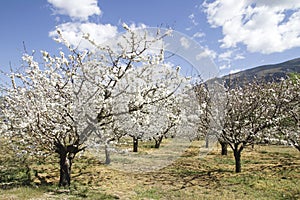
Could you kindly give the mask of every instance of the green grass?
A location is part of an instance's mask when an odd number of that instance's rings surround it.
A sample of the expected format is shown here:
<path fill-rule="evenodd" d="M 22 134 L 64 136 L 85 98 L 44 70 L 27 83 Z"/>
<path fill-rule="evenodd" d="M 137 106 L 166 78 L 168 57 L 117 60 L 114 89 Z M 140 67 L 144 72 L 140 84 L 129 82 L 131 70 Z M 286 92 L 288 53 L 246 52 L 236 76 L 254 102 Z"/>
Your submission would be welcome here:
<path fill-rule="evenodd" d="M 228 150 L 228 156 L 219 156 L 220 146 L 203 158 L 199 158 L 199 150 L 200 142 L 194 142 L 176 161 L 165 167 L 152 172 L 140 172 L 120 171 L 104 164 L 100 159 L 89 152 L 75 158 L 72 168 L 72 184 L 70 189 L 57 188 L 59 170 L 56 156 L 47 158 L 42 162 L 38 163 L 31 159 L 21 160 L 14 157 L 11 152 L 7 154 L 0 154 L 0 170 L 1 176 L 0 187 L 0 199 L 78 199 L 191 199 L 300 199 L 300 153 L 291 147 L 277 146 L 257 146 L 253 149 L 247 147 L 242 154 L 242 173 L 234 174 L 234 162 L 232 151 Z M 158 150 L 151 148 L 151 144 L 147 143 L 140 148 L 142 154 L 150 154 Z M 29 164 L 31 171 L 30 183 L 26 183 L 27 178 L 26 168 L 18 164 Z M 44 179 L 47 184 L 42 184 L 34 173 L 38 173 L 39 177 Z"/>
<path fill-rule="evenodd" d="M 160 199 L 162 198 L 164 194 L 162 192 L 159 188 L 155 188 L 145 189 L 138 187 L 136 191 L 135 191 L 137 195 L 136 195 L 135 199 L 154 199 L 152 200 Z"/>
<path fill-rule="evenodd" d="M 28 199 L 37 198 L 43 196 L 46 190 L 42 188 L 36 188 L 25 186 L 21 187 L 18 187 L 7 190 L 2 190 L 1 192 L 0 199 L 4 199 L 2 200 L 8 199 L 6 200 L 13 199 Z"/>

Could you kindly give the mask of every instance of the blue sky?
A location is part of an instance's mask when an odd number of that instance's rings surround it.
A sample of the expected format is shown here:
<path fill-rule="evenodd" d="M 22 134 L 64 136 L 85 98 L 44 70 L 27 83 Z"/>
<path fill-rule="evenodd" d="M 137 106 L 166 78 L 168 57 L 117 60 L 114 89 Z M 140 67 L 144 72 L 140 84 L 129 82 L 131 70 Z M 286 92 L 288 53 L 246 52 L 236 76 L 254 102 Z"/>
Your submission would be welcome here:
<path fill-rule="evenodd" d="M 211 58 L 219 68 L 221 75 L 265 64 L 277 63 L 299 57 L 300 47 L 300 4 L 298 0 L 283 1 L 279 0 L 211 0 L 203 1 L 189 0 L 185 1 L 181 0 L 176 1 L 172 0 L 117 0 L 13 0 L 0 1 L 0 69 L 8 71 L 11 65 L 14 69 L 22 64 L 21 57 L 24 52 L 23 41 L 28 54 L 35 50 L 38 57 L 40 49 L 55 53 L 61 47 L 53 40 L 55 27 L 59 27 L 72 44 L 76 44 L 83 31 L 91 31 L 93 36 L 99 41 L 104 41 L 118 32 L 123 31 L 121 26 L 124 21 L 128 25 L 152 27 L 170 27 L 179 32 L 186 34 L 199 43 L 204 49 L 203 55 Z"/>

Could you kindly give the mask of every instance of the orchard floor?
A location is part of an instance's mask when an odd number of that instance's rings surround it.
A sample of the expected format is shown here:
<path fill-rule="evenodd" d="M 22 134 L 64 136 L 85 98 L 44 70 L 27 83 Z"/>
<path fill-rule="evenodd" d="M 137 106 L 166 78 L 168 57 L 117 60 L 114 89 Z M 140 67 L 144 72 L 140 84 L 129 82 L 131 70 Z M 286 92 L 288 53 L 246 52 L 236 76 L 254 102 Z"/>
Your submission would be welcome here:
<path fill-rule="evenodd" d="M 5 199 L 9 200 L 18 199 L 29 199 L 33 200 L 42 199 L 144 199 L 178 199 L 182 200 L 195 199 L 287 199 L 300 199 L 300 152 L 293 148 L 284 146 L 278 146 L 272 145 L 268 146 L 258 145 L 253 148 L 249 147 L 242 152 L 242 173 L 234 173 L 234 159 L 231 151 L 229 149 L 227 157 L 219 155 L 220 145 L 203 157 L 199 158 L 199 143 L 195 142 L 187 149 L 183 155 L 171 164 L 161 169 L 151 172 L 140 172 L 120 171 L 102 163 L 94 157 L 87 153 L 75 159 L 72 168 L 72 183 L 70 188 L 57 188 L 59 170 L 58 165 L 53 159 L 46 160 L 46 163 L 35 163 L 30 165 L 30 168 L 36 170 L 40 179 L 32 178 L 30 185 L 20 185 L 1 182 L 0 199 Z M 2 174 L 6 170 L 7 166 L 3 166 L 3 161 L 0 165 L 0 170 Z M 4 151 L 0 151 L 1 160 L 5 159 Z M 142 152 L 147 150 L 141 149 Z"/>

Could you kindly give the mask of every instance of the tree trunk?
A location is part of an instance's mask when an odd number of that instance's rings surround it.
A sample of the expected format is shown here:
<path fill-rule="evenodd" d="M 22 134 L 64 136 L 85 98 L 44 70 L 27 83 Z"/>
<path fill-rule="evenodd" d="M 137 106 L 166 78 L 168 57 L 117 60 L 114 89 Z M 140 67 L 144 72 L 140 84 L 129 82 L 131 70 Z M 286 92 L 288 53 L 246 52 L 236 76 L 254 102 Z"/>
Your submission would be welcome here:
<path fill-rule="evenodd" d="M 239 147 L 238 148 L 238 144 L 235 144 L 234 146 L 233 153 L 234 151 L 235 163 L 235 171 L 236 173 L 240 173 L 241 171 L 241 153 L 243 149 L 243 145 Z"/>
<path fill-rule="evenodd" d="M 219 142 L 221 145 L 221 155 L 227 155 L 228 151 L 227 150 L 228 145 L 227 142 L 219 141 Z"/>
<path fill-rule="evenodd" d="M 106 165 L 110 164 L 111 161 L 110 156 L 109 148 L 109 144 L 105 144 L 105 153 L 106 159 L 105 160 L 105 164 L 108 164 Z"/>
<path fill-rule="evenodd" d="M 72 154 L 72 153 L 65 152 L 65 153 L 60 154 L 60 174 L 59 187 L 64 186 L 62 187 L 69 186 L 70 186 L 71 175 L 71 171 L 72 161 L 74 157 Z"/>
<path fill-rule="evenodd" d="M 206 134 L 205 141 L 205 147 L 208 148 L 209 148 L 209 136 L 210 135 Z"/>
<path fill-rule="evenodd" d="M 27 177 L 26 184 L 30 184 L 31 180 L 31 172 L 30 174 L 31 170 L 29 164 L 26 163 L 25 165 L 26 167 L 26 173 Z"/>
<path fill-rule="evenodd" d="M 75 143 L 75 145 L 68 145 L 66 146 L 61 143 L 60 142 L 60 141 L 55 142 L 55 148 L 56 146 L 55 152 L 59 154 L 59 156 L 60 162 L 59 160 L 60 168 L 60 174 L 59 187 L 64 186 L 62 187 L 69 186 L 70 186 L 71 178 L 71 168 L 73 160 L 76 154 L 81 151 L 85 149 L 85 147 L 81 148 L 78 147 L 77 143 L 79 143 L 79 141 L 78 139 Z"/>
<path fill-rule="evenodd" d="M 159 148 L 161 143 L 163 139 L 163 136 L 161 136 L 157 139 L 155 139 L 155 148 Z"/>
<path fill-rule="evenodd" d="M 138 152 L 138 138 L 137 137 L 133 137 L 133 152 Z"/>
<path fill-rule="evenodd" d="M 241 172 L 241 155 L 238 151 L 234 151 L 235 163 L 235 172 L 237 173 Z"/>

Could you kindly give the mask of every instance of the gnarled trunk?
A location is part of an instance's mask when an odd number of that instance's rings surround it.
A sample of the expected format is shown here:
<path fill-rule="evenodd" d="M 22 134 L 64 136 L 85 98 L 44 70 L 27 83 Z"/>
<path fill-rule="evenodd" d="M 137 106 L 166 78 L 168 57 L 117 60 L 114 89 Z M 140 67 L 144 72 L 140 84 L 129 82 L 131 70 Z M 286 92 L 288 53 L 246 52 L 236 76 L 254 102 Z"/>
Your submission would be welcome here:
<path fill-rule="evenodd" d="M 59 154 L 59 156 L 60 162 L 59 160 L 60 168 L 60 174 L 59 187 L 64 186 L 62 187 L 69 186 L 70 186 L 71 180 L 71 169 L 73 160 L 76 154 L 81 151 L 85 149 L 83 148 L 79 148 L 79 146 L 77 144 L 69 145 L 66 146 L 59 142 L 56 142 L 55 144 L 56 150 L 55 148 L 55 152 Z M 79 141 L 76 142 L 79 143 Z"/>
<path fill-rule="evenodd" d="M 59 184 L 60 188 L 61 186 L 65 187 L 66 186 L 70 186 L 71 176 L 71 171 L 72 161 L 74 157 L 72 154 L 73 153 L 66 152 L 61 154 L 60 155 L 60 177 Z"/>

